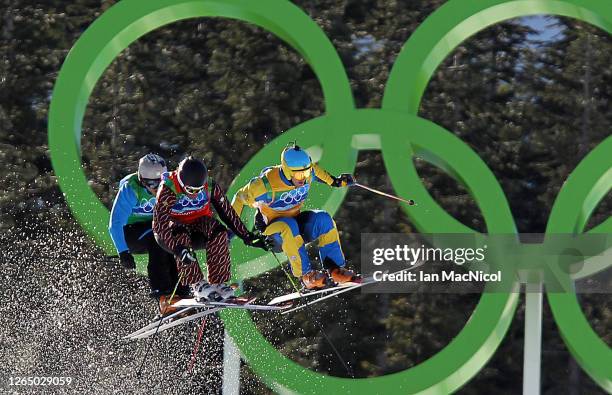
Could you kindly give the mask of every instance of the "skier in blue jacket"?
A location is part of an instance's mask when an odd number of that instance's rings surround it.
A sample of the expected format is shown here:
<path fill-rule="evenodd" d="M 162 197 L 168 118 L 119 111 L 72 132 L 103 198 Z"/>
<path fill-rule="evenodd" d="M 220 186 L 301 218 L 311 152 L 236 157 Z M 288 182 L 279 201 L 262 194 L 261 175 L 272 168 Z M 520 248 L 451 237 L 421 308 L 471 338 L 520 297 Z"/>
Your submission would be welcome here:
<path fill-rule="evenodd" d="M 149 154 L 139 159 L 138 172 L 127 175 L 119 182 L 119 190 L 114 201 L 109 222 L 109 232 L 118 253 L 121 264 L 128 269 L 135 269 L 135 262 L 132 253 L 148 253 L 148 264 L 147 268 L 151 292 L 151 296 L 158 299 L 161 314 L 167 314 L 175 310 L 169 306 L 178 300 L 180 296 L 188 294 L 188 290 L 180 286 L 174 300 L 169 300 L 174 288 L 178 281 L 178 275 L 173 255 L 167 252 L 159 246 L 154 237 L 152 226 L 153 210 L 156 203 L 156 195 L 162 176 L 167 170 L 166 164 L 163 158 L 155 154 Z"/>

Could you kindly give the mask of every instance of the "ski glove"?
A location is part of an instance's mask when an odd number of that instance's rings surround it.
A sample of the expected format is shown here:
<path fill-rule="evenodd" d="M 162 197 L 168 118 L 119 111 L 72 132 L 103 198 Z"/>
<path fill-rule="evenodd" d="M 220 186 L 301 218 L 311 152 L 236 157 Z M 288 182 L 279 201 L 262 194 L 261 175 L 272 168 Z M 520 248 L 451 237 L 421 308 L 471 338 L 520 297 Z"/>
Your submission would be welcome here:
<path fill-rule="evenodd" d="M 196 263 L 197 263 L 197 258 L 195 252 L 190 248 L 179 246 L 175 249 L 175 254 L 179 259 L 183 266 L 190 266 Z"/>
<path fill-rule="evenodd" d="M 338 177 L 334 177 L 333 181 L 332 186 L 337 187 L 345 187 L 354 185 L 356 181 L 355 180 L 352 174 L 348 173 L 343 173 Z"/>
<path fill-rule="evenodd" d="M 121 265 L 127 269 L 135 269 L 136 267 L 135 261 L 133 255 L 127 250 L 120 253 L 119 252 L 119 257 Z"/>
<path fill-rule="evenodd" d="M 251 232 L 244 240 L 244 243 L 249 246 L 262 249 L 268 251 L 273 247 L 273 243 L 270 239 L 263 235 L 259 235 Z"/>

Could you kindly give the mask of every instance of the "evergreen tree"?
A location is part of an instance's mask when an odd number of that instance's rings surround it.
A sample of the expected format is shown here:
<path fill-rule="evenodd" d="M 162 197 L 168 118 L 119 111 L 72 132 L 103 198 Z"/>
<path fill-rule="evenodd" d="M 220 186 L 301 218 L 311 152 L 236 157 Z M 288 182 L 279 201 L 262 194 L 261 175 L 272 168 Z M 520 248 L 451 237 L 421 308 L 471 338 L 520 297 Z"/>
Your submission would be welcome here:
<path fill-rule="evenodd" d="M 119 179 L 136 169 L 138 157 L 154 151 L 169 159 L 171 169 L 188 152 L 206 158 L 214 178 L 226 187 L 258 149 L 283 131 L 323 113 L 324 105 L 318 80 L 306 62 L 289 46 L 260 28 L 234 20 L 205 18 L 182 21 L 157 29 L 131 44 L 105 71 L 92 93 L 84 119 L 82 145 L 84 169 L 99 198 L 110 207 Z M 534 31 L 518 19 L 490 27 L 464 42 L 437 70 L 423 99 L 419 115 L 441 125 L 468 143 L 484 160 L 501 183 L 521 232 L 543 232 L 551 207 L 565 178 L 586 154 L 611 133 L 612 114 L 609 110 L 612 84 L 612 43 L 607 33 L 573 20 L 550 18 L 561 33 L 555 40 L 540 42 L 531 38 Z M 7 233 L 27 221 L 47 221 L 50 227 L 70 228 L 73 222 L 57 221 L 49 212 L 68 212 L 50 166 L 47 148 L 46 120 L 53 83 L 68 51 L 92 21 L 116 1 L 76 0 L 72 2 L 23 0 L 17 3 L 4 2 L 0 11 L 0 155 L 6 167 L 0 178 L 6 189 L 0 196 L 0 229 Z M 314 317 L 305 311 L 288 317 L 254 315 L 258 326 L 275 347 L 304 366 L 336 376 L 348 375 L 314 321 L 319 321 L 358 378 L 392 373 L 422 362 L 448 344 L 466 323 L 480 295 L 368 295 L 352 294 L 318 306 Z M 319 0 L 296 2 L 330 37 L 346 68 L 358 107 L 379 107 L 391 65 L 408 37 L 443 1 Z M 335 217 L 349 264 L 359 269 L 360 234 L 367 232 L 415 232 L 414 228 L 398 205 L 363 191 L 351 190 L 346 201 Z M 520 390 L 523 339 L 522 305 L 504 343 L 483 371 L 461 391 L 465 393 L 515 393 Z M 601 390 L 578 369 L 562 341 L 550 314 L 546 313 L 543 392 L 558 393 L 567 388 L 583 388 L 590 394 Z M 417 169 L 430 193 L 449 213 L 477 231 L 486 231 L 484 221 L 468 192 L 434 166 L 417 159 Z M 607 295 L 583 295 L 580 302 L 595 331 L 610 345 L 612 319 Z M 355 173 L 362 183 L 392 192 L 379 152 L 361 152 Z M 291 290 L 283 273 L 277 269 L 247 282 L 247 290 L 264 298 Z M 609 195 L 587 226 L 592 227 L 608 218 L 612 203 Z M 265 388 L 254 387 L 252 392 L 267 393 Z"/>

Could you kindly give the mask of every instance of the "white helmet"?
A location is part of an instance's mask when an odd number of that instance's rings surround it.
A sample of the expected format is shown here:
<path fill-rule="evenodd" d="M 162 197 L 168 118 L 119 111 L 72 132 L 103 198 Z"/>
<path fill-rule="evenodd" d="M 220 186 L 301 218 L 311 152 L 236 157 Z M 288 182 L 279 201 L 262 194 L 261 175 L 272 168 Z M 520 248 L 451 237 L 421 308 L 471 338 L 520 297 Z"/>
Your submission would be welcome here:
<path fill-rule="evenodd" d="M 138 172 L 138 177 L 141 182 L 148 180 L 152 181 L 155 180 L 160 181 L 163 173 L 167 171 L 166 163 L 164 159 L 160 156 L 155 154 L 148 154 L 139 159 Z"/>

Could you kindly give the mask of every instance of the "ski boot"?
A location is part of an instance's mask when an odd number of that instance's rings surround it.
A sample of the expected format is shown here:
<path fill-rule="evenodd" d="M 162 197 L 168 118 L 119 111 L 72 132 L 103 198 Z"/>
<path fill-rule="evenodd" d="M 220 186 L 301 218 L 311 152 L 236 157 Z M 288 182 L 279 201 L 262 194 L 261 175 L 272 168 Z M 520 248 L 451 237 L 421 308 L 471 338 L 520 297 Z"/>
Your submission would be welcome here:
<path fill-rule="evenodd" d="M 330 260 L 326 259 L 323 264 L 327 271 L 329 275 L 335 283 L 341 284 L 349 282 L 357 282 L 361 281 L 361 276 L 355 273 L 354 271 L 338 266 Z"/>
<path fill-rule="evenodd" d="M 323 272 L 315 270 L 313 270 L 306 274 L 301 276 L 301 281 L 303 285 L 306 290 L 313 290 L 325 288 L 329 287 L 334 285 L 328 275 Z"/>
<path fill-rule="evenodd" d="M 174 295 L 171 300 L 171 295 L 160 295 L 158 299 L 159 303 L 159 312 L 162 317 L 173 313 L 179 310 L 171 305 L 183 299 L 178 295 Z"/>
<path fill-rule="evenodd" d="M 339 267 L 329 270 L 329 274 L 335 283 L 341 284 L 349 282 L 358 282 L 361 280 L 361 276 L 355 273 L 351 270 Z"/>
<path fill-rule="evenodd" d="M 234 288 L 224 284 L 210 284 L 204 281 L 200 281 L 199 283 L 193 285 L 193 292 L 195 300 L 202 303 L 207 302 L 226 302 L 236 297 L 234 292 Z"/>

